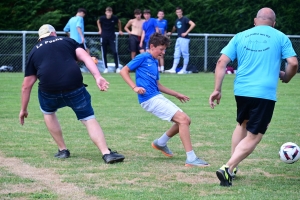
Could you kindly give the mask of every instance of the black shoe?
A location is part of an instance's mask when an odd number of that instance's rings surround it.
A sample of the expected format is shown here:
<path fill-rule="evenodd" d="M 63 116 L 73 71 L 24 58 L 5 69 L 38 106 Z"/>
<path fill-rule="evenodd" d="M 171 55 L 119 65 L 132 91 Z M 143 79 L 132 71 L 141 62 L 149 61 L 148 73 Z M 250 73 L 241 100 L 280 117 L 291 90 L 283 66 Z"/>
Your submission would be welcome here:
<path fill-rule="evenodd" d="M 225 186 L 229 187 L 232 186 L 232 176 L 228 173 L 229 167 L 225 165 L 223 165 L 220 169 L 216 171 L 216 174 L 218 178 L 220 181 L 220 186 Z"/>
<path fill-rule="evenodd" d="M 60 150 L 62 151 L 58 150 L 58 154 L 57 152 L 54 157 L 59 158 L 66 158 L 70 157 L 70 151 L 67 149 L 63 149 L 65 150 Z"/>
<path fill-rule="evenodd" d="M 102 156 L 102 158 L 106 164 L 112 164 L 117 162 L 121 162 L 126 158 L 123 155 L 119 154 L 115 151 L 111 151 L 111 149 L 109 149 L 110 153 L 111 154 L 106 154 Z"/>

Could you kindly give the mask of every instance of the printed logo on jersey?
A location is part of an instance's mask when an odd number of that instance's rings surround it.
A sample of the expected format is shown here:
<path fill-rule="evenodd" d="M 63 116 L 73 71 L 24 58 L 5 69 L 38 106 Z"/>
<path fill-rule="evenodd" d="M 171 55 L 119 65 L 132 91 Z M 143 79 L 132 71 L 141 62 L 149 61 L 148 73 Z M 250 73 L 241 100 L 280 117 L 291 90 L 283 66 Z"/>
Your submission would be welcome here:
<path fill-rule="evenodd" d="M 182 26 L 182 25 L 181 21 L 178 21 L 176 25 L 178 27 L 176 28 L 181 28 Z"/>

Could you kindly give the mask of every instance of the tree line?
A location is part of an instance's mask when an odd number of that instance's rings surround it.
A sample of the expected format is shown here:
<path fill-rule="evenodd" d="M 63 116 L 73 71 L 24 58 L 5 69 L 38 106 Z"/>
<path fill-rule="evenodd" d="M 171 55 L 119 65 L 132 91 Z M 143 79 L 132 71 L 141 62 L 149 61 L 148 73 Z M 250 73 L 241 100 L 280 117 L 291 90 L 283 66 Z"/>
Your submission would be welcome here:
<path fill-rule="evenodd" d="M 62 31 L 69 18 L 75 15 L 78 8 L 82 7 L 87 10 L 87 14 L 85 18 L 85 31 L 94 32 L 98 31 L 96 23 L 97 19 L 105 13 L 105 8 L 109 6 L 113 8 L 114 14 L 118 16 L 124 27 L 128 20 L 133 18 L 133 10 L 137 8 L 142 10 L 147 9 L 151 10 L 152 17 L 156 18 L 158 10 L 163 10 L 165 13 L 165 17 L 168 21 L 168 31 L 172 28 L 176 19 L 175 8 L 179 6 L 183 9 L 184 14 L 197 24 L 192 33 L 211 33 L 234 34 L 249 28 L 253 27 L 253 19 L 260 8 L 265 7 L 269 7 L 273 9 L 277 16 L 276 28 L 288 35 L 300 35 L 299 10 L 300 0 L 250 0 L 230 0 L 174 0 L 170 1 L 164 0 L 100 0 L 96 1 L 90 0 L 74 0 L 70 1 L 54 0 L 50 1 L 46 0 L 7 0 L 0 2 L 0 11 L 2 15 L 0 21 L 0 30 L 26 30 L 33 31 L 38 30 L 41 25 L 47 23 L 51 24 L 55 27 L 57 31 Z"/>

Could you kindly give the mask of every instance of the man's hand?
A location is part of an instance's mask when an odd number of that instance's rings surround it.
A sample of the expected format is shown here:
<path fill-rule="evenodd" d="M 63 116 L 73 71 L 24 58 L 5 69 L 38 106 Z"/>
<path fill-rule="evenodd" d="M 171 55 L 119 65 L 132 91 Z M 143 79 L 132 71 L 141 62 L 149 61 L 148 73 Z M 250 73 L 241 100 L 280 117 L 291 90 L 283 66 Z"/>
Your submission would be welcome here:
<path fill-rule="evenodd" d="M 214 102 L 216 100 L 217 100 L 217 104 L 221 103 L 220 102 L 221 97 L 221 93 L 220 91 L 216 91 L 216 90 L 210 95 L 209 99 L 209 103 L 211 108 L 212 108 L 213 110 L 216 105 Z"/>
<path fill-rule="evenodd" d="M 23 111 L 22 109 L 19 114 L 19 120 L 21 125 L 25 124 L 24 123 L 24 118 L 27 118 L 28 114 L 27 110 Z"/>
<path fill-rule="evenodd" d="M 184 32 L 186 33 L 182 33 L 181 36 L 183 37 L 187 37 L 185 36 L 189 33 Z"/>
<path fill-rule="evenodd" d="M 98 86 L 101 91 L 107 91 L 107 90 L 109 87 L 109 82 L 107 82 L 101 75 L 100 77 L 96 79 L 97 86 Z"/>

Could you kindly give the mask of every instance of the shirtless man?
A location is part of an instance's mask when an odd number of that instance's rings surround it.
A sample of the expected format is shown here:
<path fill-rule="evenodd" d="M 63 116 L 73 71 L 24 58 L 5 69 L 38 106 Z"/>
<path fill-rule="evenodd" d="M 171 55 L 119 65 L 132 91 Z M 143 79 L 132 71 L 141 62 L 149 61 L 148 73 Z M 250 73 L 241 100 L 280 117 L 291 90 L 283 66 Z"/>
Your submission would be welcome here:
<path fill-rule="evenodd" d="M 141 18 L 142 14 L 140 9 L 136 9 L 135 8 L 134 13 L 135 18 L 128 21 L 124 28 L 125 30 L 129 35 L 129 45 L 131 53 L 131 59 L 132 59 L 136 56 L 137 52 L 138 52 L 142 53 L 143 51 L 139 46 L 140 41 L 142 33 L 142 26 L 145 20 Z M 130 32 L 130 28 L 131 26 L 131 30 Z"/>

